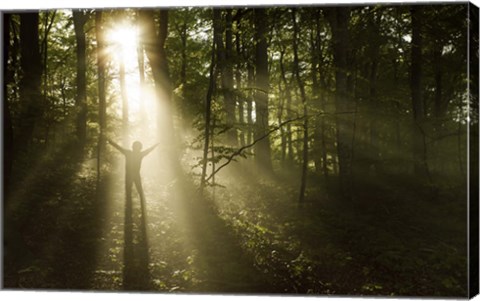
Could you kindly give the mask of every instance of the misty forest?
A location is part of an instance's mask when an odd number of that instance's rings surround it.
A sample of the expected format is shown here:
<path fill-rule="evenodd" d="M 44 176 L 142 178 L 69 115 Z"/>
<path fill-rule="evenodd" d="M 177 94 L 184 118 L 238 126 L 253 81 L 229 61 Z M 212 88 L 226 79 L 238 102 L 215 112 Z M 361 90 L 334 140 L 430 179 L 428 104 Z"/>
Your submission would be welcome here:
<path fill-rule="evenodd" d="M 11 11 L 3 14 L 3 42 L 4 236 L 4 288 L 27 289 L 272 294 L 299 294 L 463 296 L 467 295 L 467 156 L 469 135 L 478 136 L 478 130 L 468 124 L 477 124 L 478 103 L 469 93 L 468 54 L 478 52 L 468 41 L 479 35 L 469 31 L 469 20 L 478 18 L 478 11 L 464 3 L 410 6 L 400 5 L 277 7 L 203 7 Z"/>

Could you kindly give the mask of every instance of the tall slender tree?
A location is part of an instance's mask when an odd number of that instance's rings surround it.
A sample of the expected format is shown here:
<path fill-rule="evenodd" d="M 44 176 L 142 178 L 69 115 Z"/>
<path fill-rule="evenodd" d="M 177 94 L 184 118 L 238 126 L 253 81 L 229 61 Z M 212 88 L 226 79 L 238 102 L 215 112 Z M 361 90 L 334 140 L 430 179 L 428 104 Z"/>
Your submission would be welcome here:
<path fill-rule="evenodd" d="M 349 92 L 347 79 L 348 73 L 347 55 L 349 50 L 349 35 L 348 26 L 350 18 L 350 8 L 346 7 L 338 7 L 330 9 L 325 9 L 332 30 L 333 50 L 333 55 L 335 67 L 335 98 L 336 114 L 335 118 L 337 142 L 337 150 L 339 170 L 339 178 L 340 190 L 344 193 L 346 198 L 349 198 L 353 182 L 352 169 L 352 156 L 353 146 L 352 142 L 353 128 L 352 108 L 353 108 L 351 96 Z"/>
<path fill-rule="evenodd" d="M 76 132 L 78 140 L 82 145 L 85 144 L 87 135 L 87 105 L 86 70 L 86 38 L 84 26 L 87 20 L 87 16 L 85 12 L 81 10 L 73 10 L 73 19 L 76 43 L 77 72 L 76 79 L 76 97 L 77 115 Z"/>
<path fill-rule="evenodd" d="M 165 44 L 168 33 L 168 9 L 163 9 L 159 10 L 158 36 L 157 33 L 157 28 L 154 16 L 154 10 L 144 9 L 139 9 L 139 16 L 141 20 L 140 39 L 151 67 L 156 93 L 159 111 L 157 115 L 157 128 L 161 143 L 173 143 L 173 122 L 171 114 L 171 107 L 172 87 L 169 72 L 167 57 L 165 49 Z"/>
<path fill-rule="evenodd" d="M 204 111 L 205 117 L 204 140 L 203 149 L 202 170 L 200 188 L 203 192 L 203 190 L 207 184 L 206 179 L 208 156 L 208 151 L 210 144 L 212 120 L 211 113 L 212 115 L 211 105 L 212 107 L 212 99 L 216 84 L 216 50 L 217 42 L 215 37 L 218 33 L 219 28 L 216 23 L 220 22 L 219 17 L 218 10 L 213 9 L 213 16 L 212 16 L 214 25 L 213 28 L 213 39 L 211 51 L 211 58 L 209 72 L 209 83 L 206 97 L 205 102 L 205 106 Z M 212 165 L 212 175 L 214 170 Z M 213 146 L 212 149 L 213 152 Z"/>
<path fill-rule="evenodd" d="M 297 22 L 297 18 L 296 9 L 292 8 L 291 13 L 292 17 L 293 31 L 293 44 L 294 66 L 294 72 L 297 83 L 300 90 L 300 94 L 302 103 L 304 120 L 303 123 L 303 136 L 302 159 L 302 164 L 301 181 L 299 199 L 299 204 L 304 203 L 307 177 L 308 164 L 309 156 L 308 158 L 309 125 L 308 110 L 307 103 L 306 94 L 303 81 L 300 74 L 300 66 L 298 51 L 298 44 L 299 30 Z"/>
<path fill-rule="evenodd" d="M 234 65 L 233 56 L 233 41 L 232 24 L 233 20 L 232 15 L 232 9 L 225 9 L 225 18 L 226 22 L 225 31 L 225 58 L 224 73 L 223 77 L 225 81 L 225 94 L 226 124 L 229 129 L 227 132 L 227 140 L 230 145 L 237 146 L 237 131 L 235 127 L 236 122 L 235 113 L 235 102 L 233 86 L 233 69 Z"/>
<path fill-rule="evenodd" d="M 126 79 L 125 60 L 123 52 L 123 48 L 118 50 L 120 56 L 119 69 L 119 77 L 120 91 L 122 103 L 122 130 L 124 135 L 127 135 L 129 126 L 129 103 L 126 83 Z"/>
<path fill-rule="evenodd" d="M 140 114 L 142 122 L 145 126 L 147 121 L 146 116 L 146 110 L 144 92 L 146 88 L 145 65 L 145 58 L 144 47 L 142 43 L 138 43 L 137 46 L 138 69 L 139 73 L 139 83 L 140 87 L 139 91 L 140 107 Z M 137 10 L 136 18 L 137 28 L 141 28 L 141 19 Z"/>
<path fill-rule="evenodd" d="M 256 113 L 255 128 L 255 140 L 263 136 L 268 132 L 269 126 L 268 120 L 269 116 L 268 101 L 269 85 L 268 62 L 268 56 L 267 52 L 268 48 L 267 39 L 267 17 L 266 8 L 254 8 L 255 40 L 255 109 Z M 267 172 L 272 172 L 271 152 L 270 139 L 267 137 L 259 141 L 255 146 L 255 158 L 257 166 Z"/>
<path fill-rule="evenodd" d="M 410 11 L 411 15 L 412 37 L 411 44 L 410 87 L 411 91 L 412 106 L 413 112 L 413 159 L 414 171 L 416 175 L 426 176 L 428 172 L 426 157 L 426 149 L 424 129 L 425 111 L 424 103 L 422 93 L 423 88 L 422 77 L 422 66 L 423 62 L 422 53 L 423 44 L 422 31 L 422 7 L 418 6 L 412 6 Z"/>
<path fill-rule="evenodd" d="M 236 26 L 235 37 L 236 63 L 235 76 L 236 94 L 235 100 L 238 104 L 238 117 L 239 131 L 238 136 L 240 145 L 243 146 L 246 144 L 245 133 L 245 98 L 244 93 L 241 92 L 242 82 L 242 71 L 243 63 L 241 59 L 242 57 L 241 26 L 241 16 L 240 14 L 241 10 L 237 10 Z"/>
<path fill-rule="evenodd" d="M 97 65 L 98 87 L 98 94 L 99 104 L 98 109 L 99 121 L 98 119 L 99 127 L 99 137 L 97 153 L 97 179 L 100 179 L 101 156 L 105 147 L 105 142 L 104 135 L 106 128 L 106 64 L 105 41 L 103 23 L 103 13 L 100 9 L 95 12 L 95 29 L 97 44 Z"/>
<path fill-rule="evenodd" d="M 8 62 L 10 54 L 10 30 L 11 14 L 5 13 L 7 14 L 3 14 L 3 58 L 4 74 L 3 93 L 2 97 L 4 101 L 3 110 L 3 122 L 4 132 L 3 139 L 4 151 L 3 155 L 4 171 L 3 188 L 4 186 L 4 200 L 7 201 L 9 196 L 14 152 L 14 141 L 12 119 L 11 115 L 10 102 L 8 97 L 8 87 L 13 81 L 13 73 L 8 67 Z"/>
<path fill-rule="evenodd" d="M 20 63 L 22 71 L 22 75 L 20 81 L 20 98 L 22 106 L 21 120 L 19 138 L 19 143 L 23 148 L 27 148 L 30 144 L 32 140 L 34 132 L 39 120 L 43 116 L 44 108 L 41 101 L 41 85 L 42 71 L 39 41 L 39 12 L 20 13 Z"/>
<path fill-rule="evenodd" d="M 368 52 L 370 60 L 369 89 L 370 107 L 369 105 L 370 135 L 370 149 L 369 154 L 372 158 L 371 162 L 378 170 L 379 160 L 379 151 L 378 138 L 379 134 L 378 131 L 379 125 L 376 116 L 377 112 L 378 94 L 378 72 L 380 48 L 382 39 L 381 40 L 380 32 L 381 10 L 372 8 L 370 10 L 370 15 L 368 19 L 368 30 L 370 31 L 371 41 L 368 48 Z"/>

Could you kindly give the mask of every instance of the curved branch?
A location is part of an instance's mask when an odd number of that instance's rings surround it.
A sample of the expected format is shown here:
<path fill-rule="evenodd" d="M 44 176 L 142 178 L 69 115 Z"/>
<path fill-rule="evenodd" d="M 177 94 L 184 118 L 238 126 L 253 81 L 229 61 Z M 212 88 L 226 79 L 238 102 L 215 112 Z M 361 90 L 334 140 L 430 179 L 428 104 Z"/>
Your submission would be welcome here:
<path fill-rule="evenodd" d="M 233 161 L 234 158 L 240 156 L 244 150 L 249 148 L 255 145 L 255 144 L 269 136 L 272 133 L 278 130 L 285 125 L 289 123 L 304 119 L 305 118 L 310 118 L 318 116 L 329 115 L 355 114 L 355 111 L 346 111 L 342 112 L 338 112 L 332 113 L 324 112 L 303 116 L 298 117 L 284 121 L 271 129 L 266 133 L 249 144 L 242 147 L 238 149 L 234 152 L 228 157 L 226 162 L 219 166 L 209 177 L 204 180 L 207 182 L 216 174 L 223 168 Z"/>
<path fill-rule="evenodd" d="M 299 117 L 285 121 L 276 126 L 260 137 L 254 140 L 253 142 L 238 149 L 227 158 L 227 161 L 217 168 L 205 181 L 207 181 L 207 182 L 217 173 L 224 167 L 228 165 L 234 158 L 241 155 L 244 150 L 249 148 L 253 146 L 258 142 L 264 139 L 270 135 L 272 133 L 276 131 L 285 125 L 292 122 L 300 120 L 305 118 L 307 116 L 301 116 L 303 117 Z"/>

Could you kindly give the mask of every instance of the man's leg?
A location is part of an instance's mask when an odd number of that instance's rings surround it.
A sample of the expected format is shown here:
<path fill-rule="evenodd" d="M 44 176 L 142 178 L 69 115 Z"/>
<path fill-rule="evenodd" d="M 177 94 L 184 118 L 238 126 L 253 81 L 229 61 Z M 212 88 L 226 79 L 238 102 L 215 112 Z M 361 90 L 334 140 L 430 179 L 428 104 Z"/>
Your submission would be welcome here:
<path fill-rule="evenodd" d="M 145 200 L 144 193 L 140 176 L 136 177 L 135 177 L 134 181 L 138 194 L 139 192 L 140 199 L 142 203 L 142 206 Z"/>
<path fill-rule="evenodd" d="M 128 176 L 126 176 L 125 185 L 126 185 L 125 188 L 127 202 L 129 200 L 131 200 L 132 195 L 132 191 L 133 181 L 132 177 Z"/>

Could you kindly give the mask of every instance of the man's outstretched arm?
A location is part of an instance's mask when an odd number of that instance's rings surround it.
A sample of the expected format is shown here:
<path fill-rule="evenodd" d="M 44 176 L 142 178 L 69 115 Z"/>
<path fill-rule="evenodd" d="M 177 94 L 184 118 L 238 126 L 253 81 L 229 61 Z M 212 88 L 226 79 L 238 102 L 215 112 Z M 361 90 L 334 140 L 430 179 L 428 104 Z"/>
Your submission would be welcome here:
<path fill-rule="evenodd" d="M 159 144 L 160 143 L 157 143 L 155 144 L 149 148 L 142 152 L 142 156 L 146 156 L 147 155 L 155 149 Z"/>
<path fill-rule="evenodd" d="M 106 140 L 115 148 L 123 154 L 126 154 L 127 150 L 123 148 L 111 140 L 109 139 Z"/>

